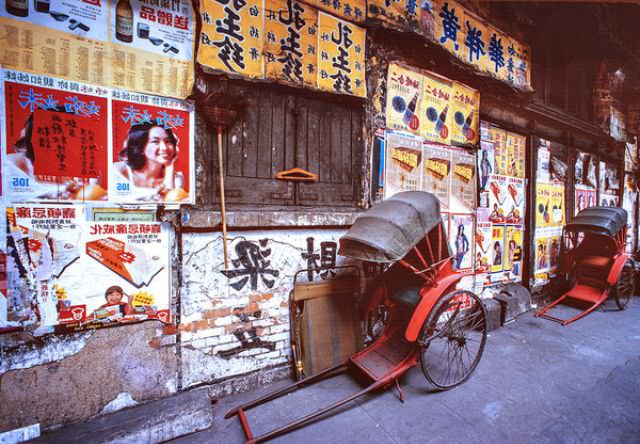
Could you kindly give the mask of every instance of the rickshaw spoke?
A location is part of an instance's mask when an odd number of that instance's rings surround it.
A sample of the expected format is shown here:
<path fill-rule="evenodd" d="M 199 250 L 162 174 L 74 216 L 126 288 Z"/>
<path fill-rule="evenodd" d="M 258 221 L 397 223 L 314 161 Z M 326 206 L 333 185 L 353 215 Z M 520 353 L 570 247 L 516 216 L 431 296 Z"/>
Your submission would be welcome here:
<path fill-rule="evenodd" d="M 423 327 L 419 343 L 422 368 L 427 380 L 439 389 L 451 388 L 465 381 L 475 369 L 483 351 L 486 338 L 486 319 L 484 307 L 477 296 L 470 292 L 463 290 L 458 290 L 443 296 L 433 309 Z"/>

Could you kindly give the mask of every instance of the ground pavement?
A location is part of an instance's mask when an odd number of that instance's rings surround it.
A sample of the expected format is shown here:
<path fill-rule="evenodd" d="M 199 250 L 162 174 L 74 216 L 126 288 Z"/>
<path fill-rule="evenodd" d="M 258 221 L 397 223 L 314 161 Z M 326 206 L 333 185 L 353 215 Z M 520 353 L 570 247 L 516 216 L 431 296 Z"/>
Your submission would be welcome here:
<path fill-rule="evenodd" d="M 468 382 L 450 391 L 435 393 L 428 392 L 421 370 L 415 367 L 401 380 L 406 402 L 401 403 L 394 387 L 346 405 L 336 414 L 299 430 L 275 439 L 272 443 L 365 443 L 370 444 L 427 443 L 640 443 L 640 298 L 635 297 L 625 311 L 597 311 L 567 327 L 526 314 L 515 323 L 489 333 L 484 355 L 475 373 Z M 342 375 L 249 411 L 247 415 L 255 436 L 311 412 L 360 388 L 357 383 Z M 232 407 L 287 384 L 283 381 L 269 387 L 225 398 L 214 404 L 214 425 L 210 429 L 175 440 L 172 444 L 201 443 L 242 443 L 244 435 L 237 417 L 224 421 L 224 413 Z M 561 310 L 568 316 L 572 311 L 564 306 Z"/>

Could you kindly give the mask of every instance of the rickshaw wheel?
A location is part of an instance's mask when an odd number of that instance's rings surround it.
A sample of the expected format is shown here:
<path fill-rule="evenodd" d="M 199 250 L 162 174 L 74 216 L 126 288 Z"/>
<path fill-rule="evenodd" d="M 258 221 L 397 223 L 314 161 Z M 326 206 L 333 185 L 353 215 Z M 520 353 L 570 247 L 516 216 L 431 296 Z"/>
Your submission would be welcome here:
<path fill-rule="evenodd" d="M 633 264 L 629 259 L 625 264 L 617 280 L 612 292 L 617 305 L 620 310 L 624 310 L 628 304 L 634 292 L 634 268 Z"/>
<path fill-rule="evenodd" d="M 483 352 L 487 334 L 486 311 L 484 305 L 474 293 L 466 290 L 458 290 L 450 293 L 441 298 L 430 313 L 422 328 L 419 340 L 421 366 L 425 377 L 436 389 L 443 390 L 452 388 L 466 381 L 474 371 L 481 357 Z"/>

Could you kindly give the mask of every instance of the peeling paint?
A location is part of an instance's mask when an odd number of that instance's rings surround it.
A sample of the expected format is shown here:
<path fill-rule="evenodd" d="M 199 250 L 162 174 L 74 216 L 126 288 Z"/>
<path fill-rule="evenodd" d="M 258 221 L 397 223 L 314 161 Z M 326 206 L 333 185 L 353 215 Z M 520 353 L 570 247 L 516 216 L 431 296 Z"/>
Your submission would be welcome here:
<path fill-rule="evenodd" d="M 45 343 L 41 345 L 25 345 L 11 350 L 7 352 L 0 350 L 0 374 L 13 370 L 30 368 L 35 366 L 42 365 L 61 360 L 65 358 L 79 353 L 86 345 L 87 339 L 91 336 L 92 332 L 86 332 L 76 336 L 66 337 L 60 337 L 52 336 L 47 338 Z"/>
<path fill-rule="evenodd" d="M 105 406 L 100 413 L 101 414 L 113 413 L 124 408 L 133 406 L 139 404 L 139 403 L 132 398 L 130 394 L 125 392 L 121 392 L 111 401 L 107 404 Z"/>

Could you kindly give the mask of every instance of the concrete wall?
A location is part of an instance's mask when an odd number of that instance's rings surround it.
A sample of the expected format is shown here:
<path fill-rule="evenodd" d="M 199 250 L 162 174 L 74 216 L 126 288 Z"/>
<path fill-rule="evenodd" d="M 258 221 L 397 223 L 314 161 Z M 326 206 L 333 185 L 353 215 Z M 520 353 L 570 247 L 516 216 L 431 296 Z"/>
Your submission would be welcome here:
<path fill-rule="evenodd" d="M 161 346 L 158 339 L 162 334 L 162 326 L 157 320 L 142 323 L 93 331 L 66 336 L 48 336 L 37 338 L 23 334 L 0 335 L 0 432 L 37 423 L 44 429 L 122 408 L 137 403 L 175 394 L 177 389 L 177 361 L 174 344 L 169 343 Z"/>

